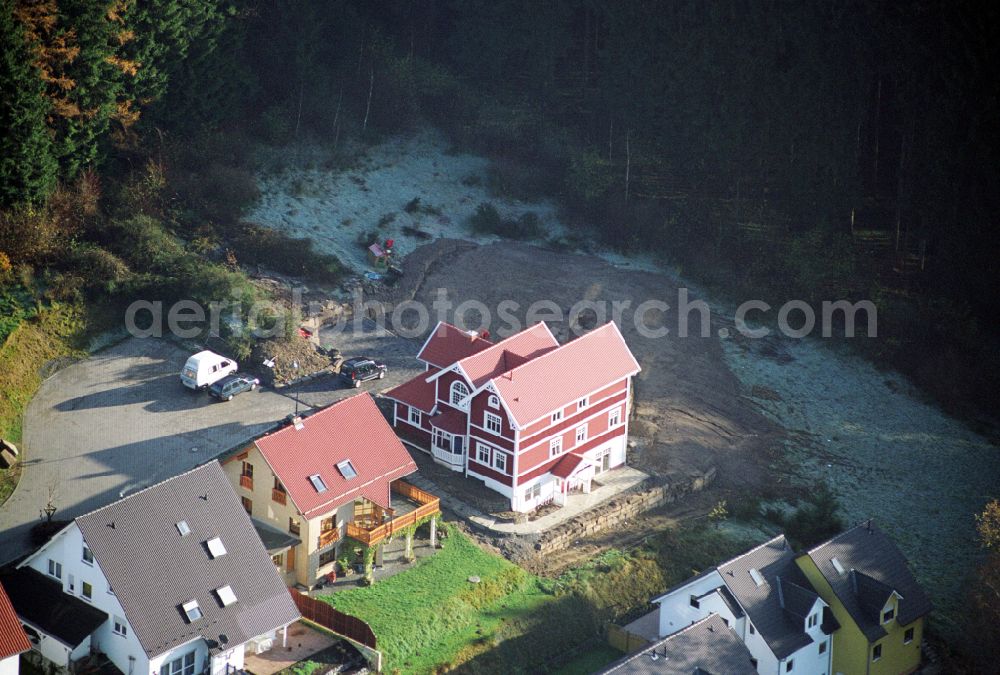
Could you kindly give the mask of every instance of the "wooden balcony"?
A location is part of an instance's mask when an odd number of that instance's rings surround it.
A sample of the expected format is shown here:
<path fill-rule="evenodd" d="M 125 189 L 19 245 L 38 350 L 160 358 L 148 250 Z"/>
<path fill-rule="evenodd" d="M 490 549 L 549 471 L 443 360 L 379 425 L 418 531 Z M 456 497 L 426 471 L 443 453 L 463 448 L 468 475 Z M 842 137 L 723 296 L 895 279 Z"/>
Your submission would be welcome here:
<path fill-rule="evenodd" d="M 272 489 L 272 500 L 277 503 L 284 505 L 287 503 L 287 495 L 284 491 L 276 489 Z"/>
<path fill-rule="evenodd" d="M 379 543 L 390 536 L 395 532 L 412 525 L 424 518 L 440 513 L 440 502 L 439 498 L 402 480 L 392 482 L 391 491 L 406 501 L 392 511 L 394 515 L 375 527 L 366 524 L 346 523 L 346 535 L 369 546 Z M 394 514 L 407 507 L 416 505 L 413 509 L 399 515 Z"/>
<path fill-rule="evenodd" d="M 241 475 L 240 478 L 240 486 L 248 490 L 253 490 L 253 476 Z"/>
<path fill-rule="evenodd" d="M 338 540 L 340 535 L 339 529 L 335 528 L 334 529 L 321 533 L 318 538 L 318 548 L 323 548 Z"/>

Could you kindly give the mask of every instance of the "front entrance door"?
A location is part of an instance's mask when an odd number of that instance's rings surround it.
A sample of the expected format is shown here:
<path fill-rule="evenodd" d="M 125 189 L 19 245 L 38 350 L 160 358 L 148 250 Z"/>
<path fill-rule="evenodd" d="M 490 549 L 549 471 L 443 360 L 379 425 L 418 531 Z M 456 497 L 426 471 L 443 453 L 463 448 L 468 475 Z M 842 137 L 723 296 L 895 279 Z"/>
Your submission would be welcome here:
<path fill-rule="evenodd" d="M 286 571 L 290 573 L 294 571 L 295 567 L 295 555 L 296 547 L 292 546 L 294 547 L 289 548 L 286 555 Z"/>

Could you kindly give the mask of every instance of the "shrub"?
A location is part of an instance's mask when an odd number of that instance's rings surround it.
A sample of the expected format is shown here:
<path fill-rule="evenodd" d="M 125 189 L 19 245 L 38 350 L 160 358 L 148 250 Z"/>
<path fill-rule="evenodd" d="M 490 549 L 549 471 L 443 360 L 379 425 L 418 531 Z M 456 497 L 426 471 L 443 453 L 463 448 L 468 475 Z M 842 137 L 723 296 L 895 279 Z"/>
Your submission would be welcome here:
<path fill-rule="evenodd" d="M 105 249 L 93 244 L 87 243 L 70 247 L 69 261 L 72 267 L 86 276 L 86 287 L 93 289 L 114 290 L 130 276 L 131 272 L 127 264 L 119 257 Z"/>
<path fill-rule="evenodd" d="M 273 145 L 283 145 L 291 141 L 294 128 L 292 121 L 296 116 L 283 104 L 275 104 L 264 111 L 259 120 L 261 135 L 265 141 Z"/>
<path fill-rule="evenodd" d="M 226 229 L 227 238 L 235 250 L 237 257 L 245 263 L 264 266 L 275 271 L 324 283 L 335 283 L 340 279 L 344 271 L 342 264 L 335 256 L 314 251 L 312 240 L 293 238 L 275 230 L 251 223 L 241 223 Z"/>
<path fill-rule="evenodd" d="M 488 202 L 483 202 L 477 206 L 476 210 L 469 220 L 472 227 L 473 231 L 481 233 L 497 233 L 501 226 L 501 218 L 499 212 L 493 204 Z"/>
<path fill-rule="evenodd" d="M 550 192 L 554 186 L 550 173 L 544 168 L 510 157 L 501 157 L 493 162 L 488 171 L 488 180 L 490 189 L 495 195 L 510 197 L 526 201 L 536 201 Z"/>

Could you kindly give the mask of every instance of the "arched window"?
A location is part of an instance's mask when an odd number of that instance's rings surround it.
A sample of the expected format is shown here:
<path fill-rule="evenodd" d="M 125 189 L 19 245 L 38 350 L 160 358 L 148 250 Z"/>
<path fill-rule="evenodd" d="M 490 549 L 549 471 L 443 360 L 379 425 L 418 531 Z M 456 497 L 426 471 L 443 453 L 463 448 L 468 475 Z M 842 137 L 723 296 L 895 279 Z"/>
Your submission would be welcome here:
<path fill-rule="evenodd" d="M 488 405 L 493 408 L 500 408 L 500 401 L 498 396 L 494 395 L 490 395 L 488 401 Z"/>
<path fill-rule="evenodd" d="M 450 404 L 457 407 L 463 399 L 469 395 L 470 391 L 466 385 L 461 381 L 456 381 L 451 385 L 450 392 Z"/>

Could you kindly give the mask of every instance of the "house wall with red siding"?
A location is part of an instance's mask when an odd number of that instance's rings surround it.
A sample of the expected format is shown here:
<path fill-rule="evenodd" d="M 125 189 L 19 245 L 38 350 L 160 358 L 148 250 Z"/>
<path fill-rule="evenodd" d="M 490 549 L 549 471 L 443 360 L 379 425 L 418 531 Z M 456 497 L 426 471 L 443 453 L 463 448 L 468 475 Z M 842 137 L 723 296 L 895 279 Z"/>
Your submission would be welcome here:
<path fill-rule="evenodd" d="M 622 379 L 590 395 L 588 406 L 582 411 L 578 411 L 576 401 L 563 408 L 563 421 L 553 424 L 550 415 L 530 424 L 523 430 L 521 435 L 526 445 L 532 443 L 532 437 L 544 432 L 549 433 L 548 428 L 561 425 L 567 418 L 578 417 L 580 413 L 584 413 L 592 407 L 599 404 L 602 400 L 614 395 L 627 393 L 627 379 Z"/>
<path fill-rule="evenodd" d="M 608 427 L 608 415 L 616 407 L 621 409 L 621 423 L 622 427 L 627 417 L 627 382 L 623 380 L 615 385 L 604 389 L 599 394 L 590 397 L 590 404 L 582 410 L 577 410 L 574 402 L 571 415 L 564 412 L 563 419 L 553 424 L 550 419 L 546 419 L 547 426 L 538 431 L 540 425 L 534 425 L 535 433 L 531 435 L 522 434 L 519 452 L 519 471 L 521 475 L 535 470 L 539 464 L 548 462 L 550 441 L 557 436 L 561 436 L 563 440 L 563 454 L 577 449 L 576 438 L 576 430 L 586 422 L 588 429 L 588 440 L 605 432 Z"/>
<path fill-rule="evenodd" d="M 606 443 L 625 434 L 625 425 L 621 424 L 613 429 L 604 431 L 601 435 L 591 437 L 577 448 L 579 453 L 583 453 Z M 522 473 L 518 478 L 518 484 L 524 484 L 533 479 L 551 470 L 554 465 L 563 455 L 558 456 L 558 457 L 545 461 L 531 469 Z"/>
<path fill-rule="evenodd" d="M 473 428 L 473 434 L 486 441 L 513 450 L 513 445 L 516 434 L 508 414 L 502 405 L 498 408 L 489 407 L 488 402 L 491 392 L 483 391 L 473 398 L 470 407 L 470 417 Z M 485 415 L 486 411 L 501 417 L 501 433 L 497 435 L 485 429 Z"/>
<path fill-rule="evenodd" d="M 399 402 L 395 402 L 395 426 L 399 434 L 416 443 L 429 447 L 431 436 L 430 425 L 428 420 L 429 416 L 425 413 L 421 413 L 421 426 L 418 427 L 409 422 L 408 417 L 409 406 Z"/>
<path fill-rule="evenodd" d="M 470 473 L 474 473 L 494 480 L 506 486 L 512 486 L 512 476 L 510 475 L 501 473 L 491 466 L 486 466 L 475 460 L 470 456 L 468 463 L 468 469 Z M 509 471 L 512 468 L 513 456 L 507 452 L 507 465 Z"/>
<path fill-rule="evenodd" d="M 439 404 L 447 405 L 451 408 L 450 399 L 450 391 L 452 383 L 456 381 L 462 381 L 471 392 L 471 387 L 468 381 L 460 374 L 454 371 L 450 371 L 443 374 L 435 381 L 437 386 L 436 395 Z"/>

